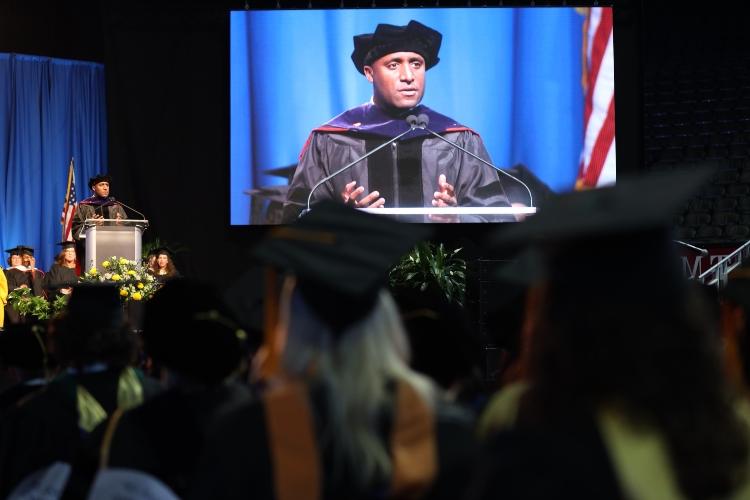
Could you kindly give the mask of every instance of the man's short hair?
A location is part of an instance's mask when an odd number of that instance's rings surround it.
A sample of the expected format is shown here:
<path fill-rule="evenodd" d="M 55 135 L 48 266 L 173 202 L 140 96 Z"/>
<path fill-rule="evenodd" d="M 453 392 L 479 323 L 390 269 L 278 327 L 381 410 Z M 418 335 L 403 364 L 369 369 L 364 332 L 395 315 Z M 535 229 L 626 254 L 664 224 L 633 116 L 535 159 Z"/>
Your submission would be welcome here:
<path fill-rule="evenodd" d="M 378 24 L 374 33 L 353 36 L 354 50 L 351 56 L 353 62 L 358 71 L 364 75 L 364 67 L 371 64 L 382 56 L 396 52 L 414 52 L 419 54 L 425 59 L 426 69 L 428 70 L 439 62 L 438 54 L 442 39 L 441 33 L 416 21 L 412 20 L 405 26 L 398 26 L 387 24 Z"/>

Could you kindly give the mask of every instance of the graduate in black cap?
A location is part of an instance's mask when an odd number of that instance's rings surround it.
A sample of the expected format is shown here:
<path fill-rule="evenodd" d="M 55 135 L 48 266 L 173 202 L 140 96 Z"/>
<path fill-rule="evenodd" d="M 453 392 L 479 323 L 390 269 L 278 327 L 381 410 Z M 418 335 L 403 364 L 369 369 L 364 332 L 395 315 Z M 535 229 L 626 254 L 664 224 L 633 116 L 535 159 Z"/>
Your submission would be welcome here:
<path fill-rule="evenodd" d="M 509 498 L 746 498 L 750 489 L 750 415 L 747 403 L 732 391 L 722 372 L 715 321 L 701 295 L 686 283 L 672 236 L 672 215 L 708 179 L 704 172 L 670 173 L 620 181 L 616 187 L 564 195 L 550 201 L 545 210 L 527 221 L 497 233 L 493 244 L 506 249 L 523 244 L 534 245 L 541 253 L 536 278 L 540 296 L 529 341 L 525 387 L 503 390 L 487 411 L 496 411 L 495 436 L 478 474 L 477 487 L 470 499 L 495 499 L 499 490 Z"/>
<path fill-rule="evenodd" d="M 136 340 L 125 324 L 118 288 L 114 286 L 93 285 L 81 285 L 74 289 L 65 316 L 56 322 L 56 329 L 52 338 L 52 349 L 64 372 L 32 397 L 18 405 L 6 414 L 0 426 L 0 497 L 5 498 L 10 490 L 27 476 L 57 461 L 71 463 L 76 456 L 78 448 L 88 439 L 97 427 L 105 422 L 117 409 L 137 406 L 161 390 L 157 381 L 148 378 L 133 367 L 136 351 Z"/>
<path fill-rule="evenodd" d="M 426 72 L 440 61 L 438 55 L 443 35 L 413 19 L 405 27 L 379 23 L 374 33 L 354 36 L 354 50 L 351 57 L 355 67 L 373 86 L 372 102 L 348 110 L 313 130 L 301 153 L 297 169 L 290 184 L 284 216 L 286 220 L 292 220 L 306 204 L 309 193 L 318 181 L 410 128 L 406 118 L 410 115 L 428 117 L 430 129 L 488 161 L 489 156 L 479 135 L 469 128 L 420 104 L 426 88 Z M 390 147 L 381 150 L 317 188 L 312 198 L 313 203 L 323 199 L 332 199 L 360 207 L 508 206 L 508 201 L 494 169 L 452 147 L 425 131 L 416 129 Z"/>
<path fill-rule="evenodd" d="M 35 251 L 32 247 L 20 245 L 19 247 L 22 263 L 25 268 L 29 285 L 35 295 L 41 297 L 45 296 L 44 289 L 45 272 L 36 267 L 35 256 Z"/>
<path fill-rule="evenodd" d="M 334 202 L 322 202 L 317 208 L 294 225 L 278 228 L 258 246 L 256 256 L 286 275 L 279 294 L 267 294 L 267 338 L 255 363 L 266 384 L 260 401 L 244 405 L 218 422 L 198 472 L 198 486 L 191 498 L 383 498 L 425 495 L 421 498 L 458 498 L 471 466 L 473 447 L 470 417 L 444 401 L 435 385 L 408 367 L 409 345 L 395 303 L 385 288 L 388 270 L 421 236 L 413 227 L 358 212 Z"/>
<path fill-rule="evenodd" d="M 72 291 L 72 286 L 78 282 L 78 274 L 79 272 L 76 253 L 76 241 L 64 241 L 57 244 L 62 248 L 56 257 L 55 262 L 45 277 L 45 282 L 44 286 L 47 291 L 48 297 L 51 301 L 62 295 L 69 295 Z"/>
<path fill-rule="evenodd" d="M 153 262 L 149 266 L 149 271 L 159 283 L 164 283 L 175 278 L 180 277 L 180 274 L 176 268 L 172 259 L 173 253 L 168 247 L 160 247 L 153 250 L 154 257 Z"/>
<path fill-rule="evenodd" d="M 0 420 L 5 412 L 22 399 L 44 387 L 48 380 L 49 373 L 47 372 L 48 362 L 46 333 L 43 325 L 33 324 L 20 324 L 8 326 L 0 335 L 0 389 Z"/>
<path fill-rule="evenodd" d="M 81 238 L 84 222 L 88 219 L 128 219 L 127 214 L 121 205 L 115 201 L 110 196 L 110 192 L 111 176 L 101 174 L 93 177 L 89 180 L 88 186 L 92 191 L 93 195 L 79 202 L 76 211 L 72 227 L 72 236 L 77 241 Z"/>
<path fill-rule="evenodd" d="M 6 250 L 9 255 L 7 262 L 9 266 L 3 271 L 7 282 L 7 287 L 9 293 L 18 288 L 29 288 L 35 296 L 44 297 L 44 281 L 45 273 L 35 267 L 34 252 L 34 248 L 22 245 Z M 5 303 L 5 322 L 10 323 L 18 323 L 22 321 L 21 317 L 12 307 L 10 303 Z"/>
<path fill-rule="evenodd" d="M 187 280 L 174 280 L 169 282 L 147 302 L 143 333 L 146 352 L 161 369 L 161 379 L 166 391 L 139 407 L 114 418 L 106 428 L 97 464 L 106 473 L 106 467 L 135 470 L 156 477 L 181 498 L 185 497 L 193 482 L 197 463 L 205 444 L 206 432 L 214 419 L 239 404 L 250 400 L 250 392 L 246 384 L 238 379 L 242 366 L 248 364 L 245 348 L 247 333 L 234 320 L 215 290 L 209 286 Z"/>

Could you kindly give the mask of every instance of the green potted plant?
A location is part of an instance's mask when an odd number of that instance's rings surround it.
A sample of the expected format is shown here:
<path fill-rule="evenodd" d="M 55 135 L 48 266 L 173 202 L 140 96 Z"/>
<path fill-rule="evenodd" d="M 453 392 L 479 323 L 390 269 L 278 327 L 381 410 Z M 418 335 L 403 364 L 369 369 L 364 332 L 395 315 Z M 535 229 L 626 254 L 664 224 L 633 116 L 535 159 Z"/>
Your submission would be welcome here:
<path fill-rule="evenodd" d="M 38 297 L 33 294 L 30 288 L 25 287 L 12 290 L 8 296 L 8 301 L 14 309 L 23 317 L 32 317 L 40 321 L 44 321 L 59 314 L 67 306 L 68 296 L 62 295 L 58 297 L 50 303 L 43 297 Z"/>
<path fill-rule="evenodd" d="M 460 257 L 461 247 L 452 250 L 446 249 L 443 243 L 421 242 L 414 249 L 404 256 L 396 266 L 391 269 L 389 276 L 390 287 L 397 295 L 399 289 L 417 289 L 421 292 L 441 294 L 448 301 L 463 305 L 466 288 L 466 261 Z"/>

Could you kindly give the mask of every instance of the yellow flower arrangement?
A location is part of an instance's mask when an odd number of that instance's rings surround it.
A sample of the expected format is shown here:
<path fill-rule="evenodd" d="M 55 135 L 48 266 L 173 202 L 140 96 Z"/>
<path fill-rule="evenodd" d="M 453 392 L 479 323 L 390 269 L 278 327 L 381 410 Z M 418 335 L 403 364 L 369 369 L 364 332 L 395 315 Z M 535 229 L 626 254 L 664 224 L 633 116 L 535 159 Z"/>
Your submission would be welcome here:
<path fill-rule="evenodd" d="M 148 300 L 161 285 L 155 279 L 140 263 L 120 257 L 115 256 L 103 260 L 99 267 L 107 271 L 98 272 L 96 268 L 92 268 L 79 279 L 83 282 L 96 283 L 108 283 L 117 284 L 122 301 L 137 300 L 135 301 Z"/>

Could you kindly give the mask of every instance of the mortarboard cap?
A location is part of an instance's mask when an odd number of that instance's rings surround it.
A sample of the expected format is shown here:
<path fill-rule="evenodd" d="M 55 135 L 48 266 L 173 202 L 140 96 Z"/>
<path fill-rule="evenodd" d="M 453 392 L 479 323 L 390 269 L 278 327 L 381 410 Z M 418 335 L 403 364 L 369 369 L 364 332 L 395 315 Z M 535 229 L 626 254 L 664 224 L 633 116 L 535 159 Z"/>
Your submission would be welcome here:
<path fill-rule="evenodd" d="M 286 166 L 266 169 L 261 172 L 265 175 L 282 177 L 290 181 L 291 181 L 297 168 L 298 164 L 294 163 Z"/>
<path fill-rule="evenodd" d="M 374 33 L 353 36 L 354 48 L 351 58 L 355 66 L 360 73 L 364 74 L 364 66 L 371 64 L 382 56 L 396 52 L 413 52 L 418 53 L 424 57 L 427 71 L 439 62 L 438 54 L 443 36 L 439 32 L 411 19 L 407 26 L 398 26 L 387 24 L 378 24 Z"/>
<path fill-rule="evenodd" d="M 94 189 L 92 188 L 97 184 L 101 182 L 106 182 L 110 184 L 111 184 L 111 176 L 110 176 L 106 174 L 101 174 L 93 177 L 89 179 L 88 185 L 90 189 Z"/>
<path fill-rule="evenodd" d="M 68 248 L 75 248 L 76 246 L 76 242 L 74 241 L 61 241 L 63 242 L 58 242 L 57 245 L 62 246 L 60 247 L 64 250 Z"/>
<path fill-rule="evenodd" d="M 169 247 L 165 246 L 160 246 L 162 247 L 154 248 L 150 253 L 150 255 L 155 255 L 157 256 L 161 254 L 165 254 L 171 258 L 174 256 L 174 253 Z"/>
<path fill-rule="evenodd" d="M 21 246 L 17 246 L 9 249 L 4 250 L 10 255 L 20 255 L 21 250 Z"/>
<path fill-rule="evenodd" d="M 235 370 L 239 364 L 243 353 L 243 345 L 247 340 L 247 333 L 239 327 L 223 301 L 212 287 L 185 279 L 176 279 L 168 282 L 146 303 L 143 334 L 146 351 L 157 361 L 177 372 L 195 379 L 210 383 L 220 382 Z"/>
<path fill-rule="evenodd" d="M 118 365 L 130 362 L 133 355 L 134 344 L 130 335 L 124 332 L 127 323 L 119 293 L 119 287 L 113 283 L 80 283 L 74 285 L 65 313 L 57 324 L 54 338 L 55 352 L 61 362 L 77 364 L 97 362 L 114 363 Z"/>
<path fill-rule="evenodd" d="M 496 233 L 490 240 L 494 246 L 510 247 L 537 242 L 541 243 L 591 237 L 602 238 L 655 229 L 669 228 L 674 214 L 708 179 L 711 172 L 705 168 L 686 171 L 660 172 L 618 181 L 616 186 L 569 193 L 553 197 L 543 211 L 520 224 L 515 224 Z"/>
<path fill-rule="evenodd" d="M 74 286 L 67 308 L 67 318 L 77 330 L 88 332 L 100 330 L 118 328 L 124 322 L 124 315 L 118 286 L 114 284 L 103 283 L 99 284 L 82 283 Z"/>
<path fill-rule="evenodd" d="M 25 246 L 19 245 L 17 248 L 19 249 L 20 255 L 27 255 L 34 256 L 34 248 L 32 247 Z"/>
<path fill-rule="evenodd" d="M 255 254 L 261 261 L 295 274 L 299 291 L 317 315 L 337 333 L 366 316 L 374 305 L 380 289 L 386 284 L 390 268 L 420 240 L 429 235 L 429 229 L 419 226 L 403 224 L 383 216 L 367 214 L 333 201 L 321 201 L 307 214 L 292 225 L 274 228 L 256 249 Z"/>
<path fill-rule="evenodd" d="M 653 173 L 619 181 L 616 186 L 560 195 L 549 200 L 544 210 L 522 223 L 500 229 L 491 239 L 491 244 L 497 248 L 518 248 L 522 245 L 534 245 L 541 250 L 542 257 L 533 266 L 541 267 L 546 279 L 566 284 L 574 294 L 574 288 L 592 296 L 608 296 L 613 301 L 648 300 L 647 296 L 657 301 L 666 296 L 677 301 L 681 297 L 684 281 L 672 237 L 672 217 L 709 177 L 710 173 L 707 169 L 695 169 L 688 171 L 675 171 L 667 173 Z"/>

